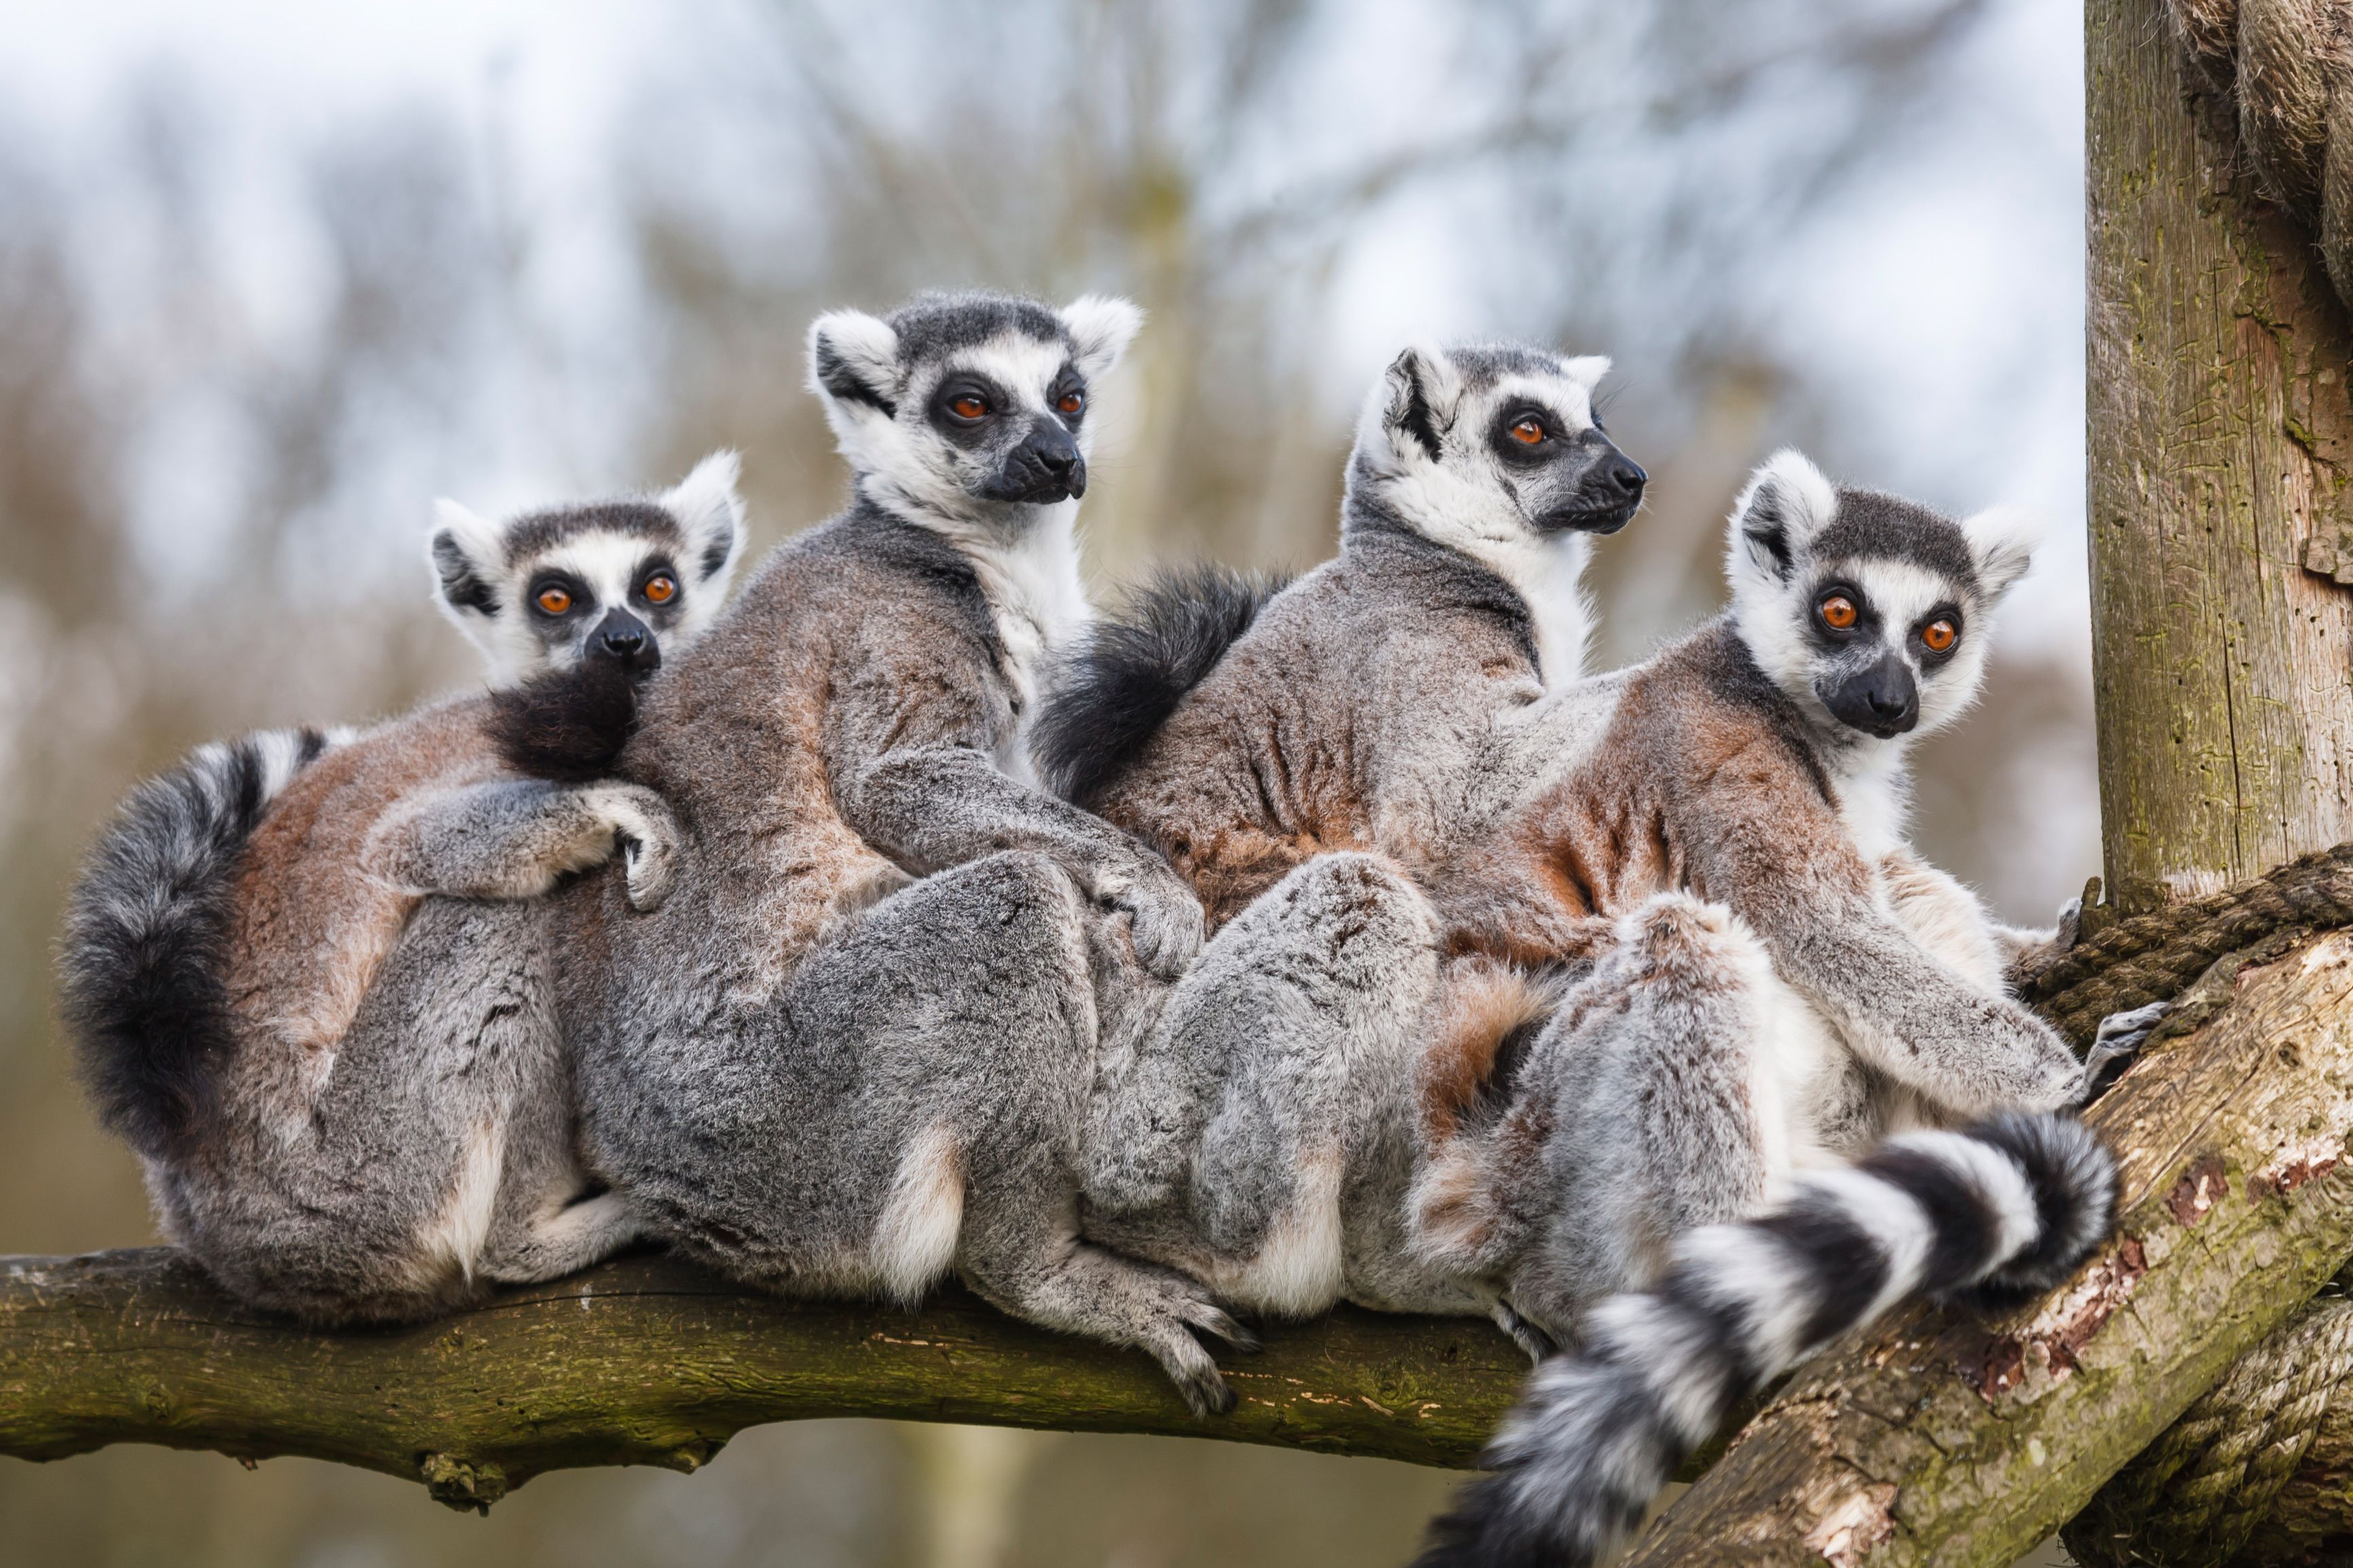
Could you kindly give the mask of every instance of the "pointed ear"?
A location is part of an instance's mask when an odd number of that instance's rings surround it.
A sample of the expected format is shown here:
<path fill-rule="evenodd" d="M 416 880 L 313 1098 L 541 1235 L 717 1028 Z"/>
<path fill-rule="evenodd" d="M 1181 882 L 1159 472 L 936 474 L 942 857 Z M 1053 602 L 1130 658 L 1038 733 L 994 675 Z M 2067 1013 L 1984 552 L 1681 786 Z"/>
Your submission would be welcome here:
<path fill-rule="evenodd" d="M 1433 462 L 1440 455 L 1441 436 L 1451 424 L 1461 395 L 1461 384 L 1452 363 L 1443 351 L 1428 344 L 1413 344 L 1402 351 L 1386 370 L 1381 386 L 1382 405 L 1381 423 L 1391 447 L 1400 459 L 1415 450 Z"/>
<path fill-rule="evenodd" d="M 1101 378 L 1113 369 L 1144 321 L 1144 311 L 1124 298 L 1090 294 L 1079 298 L 1062 310 L 1060 315 L 1071 338 L 1076 363 L 1082 374 L 1091 382 Z"/>
<path fill-rule="evenodd" d="M 1837 506 L 1835 489 L 1817 467 L 1798 451 L 1785 448 L 1770 457 L 1755 473 L 1736 501 L 1730 521 L 1727 570 L 1736 582 L 1744 574 L 1768 574 L 1776 579 L 1788 578 L 1799 551 L 1835 516 Z"/>
<path fill-rule="evenodd" d="M 495 586 L 504 569 L 504 552 L 497 526 L 450 499 L 436 501 L 434 529 L 428 540 L 427 558 L 436 576 L 437 600 L 442 610 L 471 638 L 480 644 L 501 609 Z"/>
<path fill-rule="evenodd" d="M 1980 591 L 1988 606 L 1997 602 L 2024 575 L 2046 533 L 2042 518 L 2023 508 L 1996 507 L 1965 519 L 1960 525 L 1977 564 Z"/>
<path fill-rule="evenodd" d="M 896 334 L 887 322 L 860 311 L 846 310 L 823 313 L 812 322 L 807 335 L 809 387 L 836 409 L 849 414 L 866 407 L 879 412 L 885 417 L 893 417 L 902 390 Z"/>
<path fill-rule="evenodd" d="M 744 536 L 744 504 L 737 491 L 741 458 L 733 450 L 721 450 L 704 458 L 678 486 L 660 497 L 660 503 L 678 521 L 687 539 L 690 564 L 699 584 L 712 602 L 723 593 L 740 553 Z"/>
<path fill-rule="evenodd" d="M 1611 368 L 1612 361 L 1608 355 L 1587 355 L 1562 359 L 1560 371 L 1567 378 L 1582 384 L 1589 394 Z"/>

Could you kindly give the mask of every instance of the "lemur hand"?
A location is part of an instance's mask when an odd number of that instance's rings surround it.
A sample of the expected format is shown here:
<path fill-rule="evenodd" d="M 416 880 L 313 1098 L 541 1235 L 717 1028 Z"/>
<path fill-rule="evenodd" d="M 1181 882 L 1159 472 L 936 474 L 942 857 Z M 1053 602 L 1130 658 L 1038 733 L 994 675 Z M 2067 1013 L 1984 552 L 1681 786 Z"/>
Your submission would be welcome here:
<path fill-rule="evenodd" d="M 1972 1115 L 2004 1110 L 2047 1111 L 2069 1109 L 2081 1103 L 2084 1093 L 2084 1068 L 2059 1034 L 2028 1008 L 2007 997 L 1989 999 L 1982 1029 L 1971 1031 L 1977 1037 L 1951 1059 L 1957 1076 L 1973 1079 L 1975 1092 L 1956 1098 L 1978 1102 L 1967 1108 Z"/>
<path fill-rule="evenodd" d="M 598 804 L 618 841 L 624 861 L 628 895 L 631 907 L 644 913 L 659 909 L 670 891 L 680 854 L 678 830 L 669 807 L 659 795 L 633 784 L 600 786 Z"/>
<path fill-rule="evenodd" d="M 2083 1104 L 2094 1100 L 2127 1070 L 2148 1037 L 2173 1009 L 2173 1001 L 2160 1001 L 2137 1009 L 2109 1014 L 2100 1021 L 2094 1043 L 2084 1062 Z"/>
<path fill-rule="evenodd" d="M 1097 879 L 1095 897 L 1129 917 L 1131 940 L 1139 962 L 1155 977 L 1172 980 L 1183 973 L 1198 954 L 1204 940 L 1204 920 L 1200 902 L 1184 879 L 1157 856 L 1144 851 L 1129 868 L 1106 872 Z"/>

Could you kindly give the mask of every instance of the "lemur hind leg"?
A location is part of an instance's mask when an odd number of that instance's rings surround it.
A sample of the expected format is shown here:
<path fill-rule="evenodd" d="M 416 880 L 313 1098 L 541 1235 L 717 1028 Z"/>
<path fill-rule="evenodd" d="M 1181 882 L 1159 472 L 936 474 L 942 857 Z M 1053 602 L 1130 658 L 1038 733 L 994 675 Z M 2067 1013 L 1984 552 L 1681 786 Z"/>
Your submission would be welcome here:
<path fill-rule="evenodd" d="M 257 1110 L 233 1149 L 267 1153 L 237 1170 L 194 1171 L 179 1185 L 190 1247 L 239 1295 L 322 1322 L 417 1320 L 473 1299 L 481 1290 L 480 1258 L 503 1203 L 519 1108 L 562 1089 L 553 1011 L 530 905 L 433 899 L 421 904 L 332 1057 L 318 1087 L 297 1122 L 282 1123 Z"/>
<path fill-rule="evenodd" d="M 1777 983 L 1762 944 L 1722 906 L 1673 892 L 1651 898 L 1620 922 L 1618 941 L 1574 987 L 1527 1055 L 1514 1113 L 1545 1128 L 1542 1158 L 1517 1171 L 1500 1162 L 1490 1172 L 1514 1206 L 1535 1221 L 1507 1287 L 1509 1303 L 1558 1338 L 1567 1338 L 1587 1304 L 1649 1279 L 1666 1260 L 1669 1243 L 1681 1232 L 1754 1212 L 1791 1164 L 1791 1100 L 1814 1077 L 1817 1021 Z"/>
<path fill-rule="evenodd" d="M 1377 856 L 1334 852 L 1298 867 L 1222 930 L 1169 995 L 1155 1022 L 1131 1045 L 1113 1045 L 1097 1091 L 1087 1160 L 1089 1202 L 1105 1213 L 1104 1234 L 1203 1271 L 1234 1299 L 1267 1310 L 1304 1313 L 1326 1309 L 1340 1292 L 1343 1270 L 1342 1194 L 1376 1123 L 1410 1097 L 1413 1050 L 1438 976 L 1438 922 L 1420 891 Z M 1119 1215 L 1159 1208 L 1159 1222 L 1138 1228 L 1121 1226 Z"/>
<path fill-rule="evenodd" d="M 984 1299 L 1029 1321 L 1144 1350 L 1157 1360 L 1195 1409 L 1227 1409 L 1232 1399 L 1194 1330 L 1247 1341 L 1202 1285 L 1080 1238 L 1078 1160 L 1098 1050 L 1100 920 L 1068 873 L 1040 855 L 1008 851 L 933 876 L 879 903 L 837 942 L 814 954 L 784 999 L 782 1041 L 828 1042 L 857 1083 L 809 1083 L 808 1112 L 775 1131 L 779 1207 L 755 1220 L 808 1257 L 828 1244 L 810 1226 L 830 1225 L 885 1291 L 912 1298 L 950 1267 Z"/>
<path fill-rule="evenodd" d="M 618 1192 L 601 1191 L 579 1158 L 575 1073 L 553 1026 L 537 1041 L 522 1072 L 504 1142 L 504 1160 L 488 1233 L 477 1269 L 486 1279 L 505 1284 L 535 1283 L 572 1274 L 610 1257 L 649 1234 L 643 1215 Z M 543 952 L 543 960 L 552 973 L 552 955 Z"/>

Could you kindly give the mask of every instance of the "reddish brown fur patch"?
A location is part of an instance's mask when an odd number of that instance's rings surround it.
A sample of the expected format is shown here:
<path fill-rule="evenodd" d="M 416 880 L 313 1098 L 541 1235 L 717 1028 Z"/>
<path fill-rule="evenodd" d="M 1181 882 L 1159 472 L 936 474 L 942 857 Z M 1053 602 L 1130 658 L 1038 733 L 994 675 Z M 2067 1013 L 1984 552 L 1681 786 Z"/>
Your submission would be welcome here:
<path fill-rule="evenodd" d="M 1556 1002 L 1556 989 L 1514 967 L 1485 958 L 1470 958 L 1451 963 L 1443 979 L 1431 1037 L 1419 1063 L 1419 1096 L 1425 1135 L 1434 1142 L 1451 1138 L 1491 1079 L 1500 1047 L 1514 1031 L 1547 1018 Z"/>
<path fill-rule="evenodd" d="M 308 1052 L 338 1043 L 417 900 L 361 869 L 361 851 L 373 829 L 398 805 L 420 789 L 452 787 L 505 775 L 486 728 L 491 710 L 487 698 L 475 697 L 431 707 L 327 752 L 291 780 L 248 841 L 234 897 L 227 984 L 231 1005 L 246 1024 Z"/>

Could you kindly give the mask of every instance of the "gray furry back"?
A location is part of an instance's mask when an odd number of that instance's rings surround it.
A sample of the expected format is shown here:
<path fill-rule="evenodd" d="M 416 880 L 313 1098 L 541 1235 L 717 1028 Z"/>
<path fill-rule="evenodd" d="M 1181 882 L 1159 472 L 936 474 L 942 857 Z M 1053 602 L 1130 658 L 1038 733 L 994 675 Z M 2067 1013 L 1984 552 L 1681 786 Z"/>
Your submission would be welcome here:
<path fill-rule="evenodd" d="M 217 1076 L 235 1047 L 223 979 L 232 891 L 245 845 L 273 798 L 332 742 L 326 732 L 307 728 L 254 733 L 232 742 L 208 745 L 132 793 L 88 855 L 69 896 L 59 963 L 60 1007 L 77 1053 L 79 1072 L 104 1123 L 148 1158 L 170 1157 L 199 1137 L 213 1105 Z"/>
<path fill-rule="evenodd" d="M 1115 616 L 1103 616 L 1060 666 L 1029 741 L 1035 763 L 1048 786 L 1076 805 L 1092 807 L 1180 703 L 1250 626 L 1266 603 L 1289 584 L 1289 575 L 1241 573 L 1213 564 L 1157 573 Z"/>

